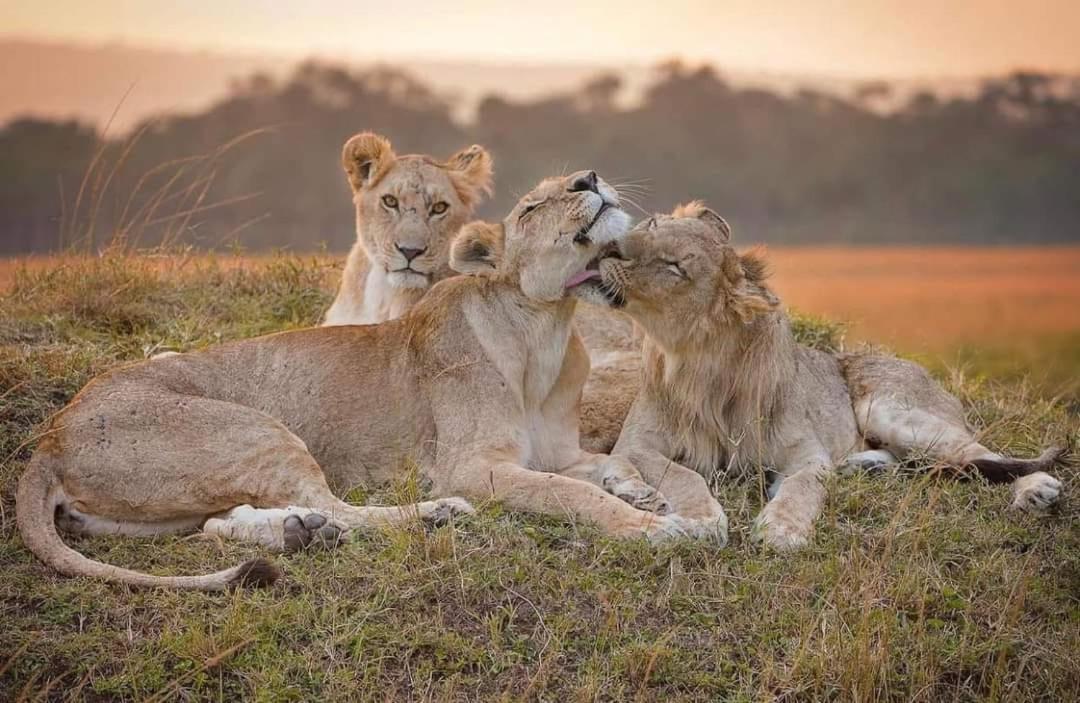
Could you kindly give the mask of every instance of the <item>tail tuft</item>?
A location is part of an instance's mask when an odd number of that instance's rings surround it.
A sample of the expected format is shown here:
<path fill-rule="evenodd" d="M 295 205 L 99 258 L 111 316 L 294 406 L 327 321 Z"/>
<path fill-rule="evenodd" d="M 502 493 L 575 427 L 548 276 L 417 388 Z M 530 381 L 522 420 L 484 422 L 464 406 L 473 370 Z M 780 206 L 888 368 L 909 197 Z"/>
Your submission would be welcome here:
<path fill-rule="evenodd" d="M 1052 446 L 1043 452 L 1038 459 L 1048 469 L 1068 463 L 1070 458 L 1070 448 L 1066 446 Z"/>
<path fill-rule="evenodd" d="M 1038 472 L 1050 471 L 1058 465 L 1065 462 L 1069 449 L 1062 447 L 1051 447 L 1044 451 L 1037 459 L 1017 459 L 1009 457 L 985 458 L 975 460 L 970 463 L 991 483 L 1010 482 L 1018 478 Z"/>
<path fill-rule="evenodd" d="M 233 588 L 244 587 L 264 587 L 269 586 L 282 577 L 283 573 L 274 563 L 262 558 L 257 558 L 246 562 L 238 567 L 236 575 L 229 580 L 229 587 Z"/>

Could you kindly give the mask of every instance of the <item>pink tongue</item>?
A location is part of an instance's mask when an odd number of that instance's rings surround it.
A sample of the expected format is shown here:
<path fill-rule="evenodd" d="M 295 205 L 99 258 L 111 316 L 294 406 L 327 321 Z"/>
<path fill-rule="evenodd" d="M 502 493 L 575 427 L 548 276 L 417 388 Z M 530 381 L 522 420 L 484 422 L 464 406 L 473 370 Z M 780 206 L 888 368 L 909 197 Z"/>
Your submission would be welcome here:
<path fill-rule="evenodd" d="M 576 274 L 566 281 L 565 288 L 569 289 L 579 285 L 593 278 L 600 278 L 600 274 L 598 270 L 592 269 L 587 269 L 577 274 Z"/>

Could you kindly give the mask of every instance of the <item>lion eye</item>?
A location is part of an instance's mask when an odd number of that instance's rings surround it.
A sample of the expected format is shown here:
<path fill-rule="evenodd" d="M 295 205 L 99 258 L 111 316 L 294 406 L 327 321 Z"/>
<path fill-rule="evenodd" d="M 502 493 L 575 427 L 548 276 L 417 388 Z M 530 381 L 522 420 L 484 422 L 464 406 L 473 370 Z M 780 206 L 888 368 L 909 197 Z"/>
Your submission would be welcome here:
<path fill-rule="evenodd" d="M 434 204 L 431 209 L 431 213 L 435 215 L 440 215 L 444 213 L 448 210 L 449 206 L 446 202 L 441 201 Z"/>
<path fill-rule="evenodd" d="M 397 209 L 398 205 L 398 201 L 397 198 L 390 194 L 382 195 L 382 203 L 387 207 L 393 209 Z"/>

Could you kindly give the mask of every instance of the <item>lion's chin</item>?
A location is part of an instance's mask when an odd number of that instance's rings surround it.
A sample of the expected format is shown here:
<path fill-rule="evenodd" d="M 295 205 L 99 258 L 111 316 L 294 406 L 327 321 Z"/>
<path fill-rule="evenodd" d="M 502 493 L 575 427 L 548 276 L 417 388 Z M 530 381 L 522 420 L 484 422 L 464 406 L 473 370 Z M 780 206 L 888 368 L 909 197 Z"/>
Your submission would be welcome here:
<path fill-rule="evenodd" d="M 575 286 L 568 290 L 573 297 L 589 304 L 618 309 L 624 307 L 625 301 L 622 295 L 602 282 L 594 279 Z"/>
<path fill-rule="evenodd" d="M 387 272 L 387 281 L 392 287 L 399 288 L 409 288 L 413 289 L 422 288 L 426 288 L 430 286 L 430 276 L 413 271 L 398 271 Z"/>

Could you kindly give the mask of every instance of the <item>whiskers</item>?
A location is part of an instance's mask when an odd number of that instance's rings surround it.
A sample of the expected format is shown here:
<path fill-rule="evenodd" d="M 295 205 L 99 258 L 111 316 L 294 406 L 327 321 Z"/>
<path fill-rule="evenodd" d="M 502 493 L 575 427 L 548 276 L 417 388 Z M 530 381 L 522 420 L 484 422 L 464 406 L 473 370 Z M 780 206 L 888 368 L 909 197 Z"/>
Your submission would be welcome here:
<path fill-rule="evenodd" d="M 604 260 L 601 264 L 603 275 L 602 287 L 609 295 L 609 297 L 621 305 L 625 298 L 625 289 L 629 279 L 624 267 L 620 262 L 612 260 Z"/>
<path fill-rule="evenodd" d="M 647 184 L 650 179 L 640 179 L 638 180 L 622 180 L 609 182 L 619 195 L 620 203 L 626 203 L 644 215 L 650 214 L 641 206 L 639 200 L 647 195 L 651 189 Z"/>

